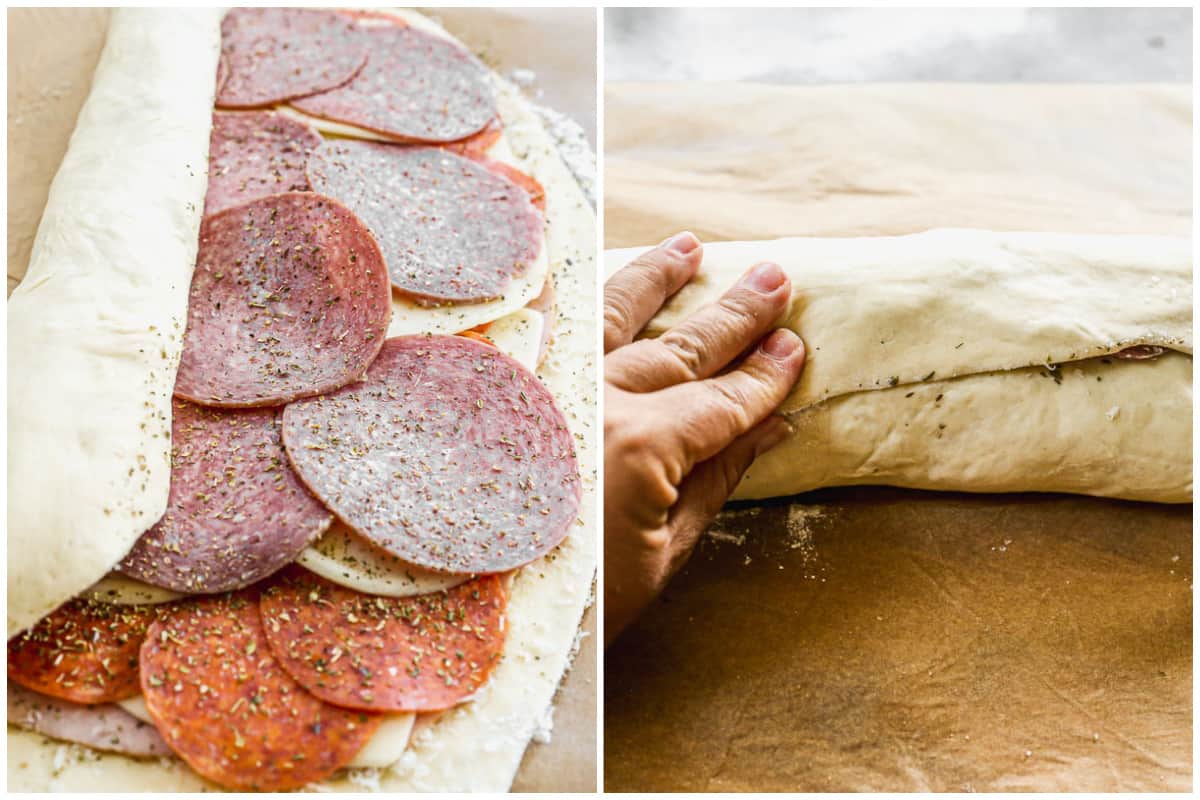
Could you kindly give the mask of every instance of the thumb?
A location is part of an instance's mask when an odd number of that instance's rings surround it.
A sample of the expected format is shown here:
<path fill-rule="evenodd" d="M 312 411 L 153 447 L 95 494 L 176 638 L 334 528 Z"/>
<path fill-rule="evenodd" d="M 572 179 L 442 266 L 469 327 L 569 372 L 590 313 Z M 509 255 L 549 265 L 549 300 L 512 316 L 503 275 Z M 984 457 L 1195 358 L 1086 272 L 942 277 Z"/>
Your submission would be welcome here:
<path fill-rule="evenodd" d="M 674 532 L 672 539 L 672 573 L 685 562 L 700 535 L 720 510 L 754 460 L 779 444 L 790 435 L 792 429 L 782 416 L 773 415 L 736 439 L 713 457 L 696 465 L 680 486 L 678 498 L 669 515 L 668 524 Z"/>

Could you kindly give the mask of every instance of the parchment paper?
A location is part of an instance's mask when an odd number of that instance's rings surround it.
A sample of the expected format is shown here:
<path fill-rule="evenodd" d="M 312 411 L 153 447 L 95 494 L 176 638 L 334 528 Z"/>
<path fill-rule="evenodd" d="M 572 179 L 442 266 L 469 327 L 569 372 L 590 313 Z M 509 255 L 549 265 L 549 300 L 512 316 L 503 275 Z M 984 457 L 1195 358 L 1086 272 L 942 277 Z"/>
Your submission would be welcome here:
<path fill-rule="evenodd" d="M 869 487 L 822 491 L 765 504 L 727 509 L 656 605 L 605 654 L 605 788 L 609 791 L 1186 791 L 1192 786 L 1191 508 L 1053 495 L 956 495 Z M 858 85 L 797 88 L 746 84 L 618 83 L 606 86 L 606 247 L 646 245 L 687 227 L 706 240 L 787 236 L 898 234 L 945 226 L 1085 232 L 1189 234 L 1191 227 L 1191 86 Z"/>
<path fill-rule="evenodd" d="M 51 181 L 64 154 L 78 111 L 88 94 L 91 76 L 106 37 L 107 9 L 26 8 L 8 10 L 8 292 L 12 290 L 27 266 L 31 245 Z M 578 96 L 578 86 L 595 87 L 595 13 L 589 9 L 565 10 L 432 9 L 450 31 L 473 48 L 482 49 L 488 65 L 504 73 L 518 67 L 536 73 L 531 89 L 544 88 L 546 97 Z M 595 612 L 590 609 L 584 617 L 582 646 L 556 697 L 552 731 L 546 730 L 547 743 L 531 743 L 512 787 L 514 791 L 590 791 L 595 789 L 596 683 Z M 577 120 L 594 140 L 594 102 Z M 499 48 L 503 34 L 521 44 Z M 564 41 L 574 47 L 574 58 L 563 57 Z M 575 107 L 559 109 L 567 114 Z"/>

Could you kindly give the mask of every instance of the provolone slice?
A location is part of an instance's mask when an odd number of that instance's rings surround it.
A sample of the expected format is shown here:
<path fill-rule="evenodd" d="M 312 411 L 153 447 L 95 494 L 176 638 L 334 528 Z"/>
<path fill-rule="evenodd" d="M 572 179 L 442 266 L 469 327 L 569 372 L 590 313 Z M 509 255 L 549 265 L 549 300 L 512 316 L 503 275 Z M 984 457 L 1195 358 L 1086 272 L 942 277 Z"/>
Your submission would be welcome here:
<path fill-rule="evenodd" d="M 301 554 L 296 562 L 309 570 L 339 585 L 367 594 L 395 597 L 406 597 L 440 591 L 456 586 L 468 580 L 470 576 L 443 575 L 418 568 L 382 550 L 356 534 L 340 522 L 336 522 L 320 539 Z"/>
<path fill-rule="evenodd" d="M 545 315 L 529 308 L 523 308 L 492 323 L 483 334 L 500 349 L 515 359 L 531 371 L 536 371 L 538 364 L 545 321 Z"/>
<path fill-rule="evenodd" d="M 523 274 L 512 279 L 503 297 L 482 303 L 449 305 L 438 307 L 421 306 L 394 292 L 392 300 L 392 320 L 387 332 L 387 338 L 424 333 L 452 334 L 490 322 L 521 309 L 540 294 L 547 279 L 550 266 L 544 244 L 539 254 L 528 266 Z"/>
<path fill-rule="evenodd" d="M 147 605 L 160 604 L 183 598 L 183 594 L 167 589 L 151 585 L 116 572 L 111 572 L 83 593 L 85 598 L 92 600 L 117 605 Z"/>
<path fill-rule="evenodd" d="M 116 703 L 127 712 L 139 720 L 152 725 L 154 724 L 146 705 L 145 700 L 143 695 L 139 694 Z"/>
<path fill-rule="evenodd" d="M 389 767 L 399 761 L 407 748 L 416 717 L 415 713 L 388 714 L 370 740 L 355 756 L 347 766 L 353 768 L 384 768 Z"/>

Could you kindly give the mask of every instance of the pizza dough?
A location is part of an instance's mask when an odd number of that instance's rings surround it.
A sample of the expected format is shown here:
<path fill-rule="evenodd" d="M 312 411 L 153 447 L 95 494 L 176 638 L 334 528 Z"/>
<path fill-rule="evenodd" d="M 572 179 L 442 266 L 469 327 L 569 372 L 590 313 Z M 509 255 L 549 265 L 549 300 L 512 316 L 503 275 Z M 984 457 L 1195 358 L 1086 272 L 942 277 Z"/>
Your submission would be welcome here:
<path fill-rule="evenodd" d="M 734 496 L 757 499 L 843 484 L 888 484 L 918 488 L 971 491 L 1061 491 L 1164 502 L 1191 500 L 1191 247 L 1187 239 L 1149 236 L 1100 236 L 937 230 L 909 236 L 848 239 L 813 238 L 707 244 L 700 276 L 676 295 L 646 331 L 655 336 L 718 296 L 752 264 L 769 259 L 782 265 L 793 281 L 793 304 L 780 322 L 803 336 L 809 356 L 802 379 L 781 407 L 796 433 L 754 465 Z M 1168 351 L 1155 360 L 1128 361 L 1107 356 L 1134 345 L 1158 345 Z M 606 272 L 613 273 L 645 248 L 606 252 Z"/>
<path fill-rule="evenodd" d="M 8 302 L 9 373 L 8 406 L 8 635 L 24 629 L 103 577 L 166 508 L 169 476 L 170 400 L 186 322 L 188 294 L 206 186 L 206 163 L 220 37 L 220 9 L 119 10 L 112 17 L 107 43 L 66 154 L 51 188 L 26 274 Z M 136 157 L 112 157 L 115 144 Z"/>

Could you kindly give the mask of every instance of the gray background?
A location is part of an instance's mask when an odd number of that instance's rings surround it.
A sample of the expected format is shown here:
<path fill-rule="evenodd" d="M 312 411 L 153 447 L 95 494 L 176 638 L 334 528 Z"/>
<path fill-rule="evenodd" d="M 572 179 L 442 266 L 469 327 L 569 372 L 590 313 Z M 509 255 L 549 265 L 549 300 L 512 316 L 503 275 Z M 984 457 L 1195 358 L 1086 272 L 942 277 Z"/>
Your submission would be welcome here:
<path fill-rule="evenodd" d="M 625 8 L 605 10 L 605 80 L 734 80 L 776 83 L 813 83 L 883 81 L 1103 82 L 1190 81 L 1192 70 L 1192 9 L 733 9 Z"/>

